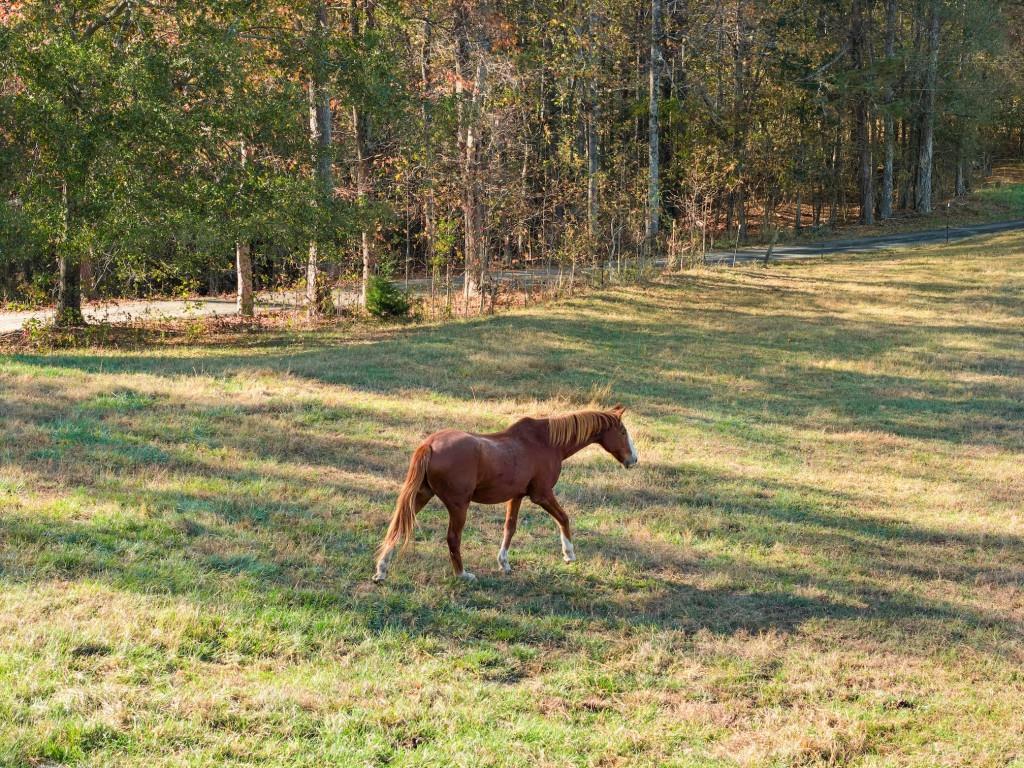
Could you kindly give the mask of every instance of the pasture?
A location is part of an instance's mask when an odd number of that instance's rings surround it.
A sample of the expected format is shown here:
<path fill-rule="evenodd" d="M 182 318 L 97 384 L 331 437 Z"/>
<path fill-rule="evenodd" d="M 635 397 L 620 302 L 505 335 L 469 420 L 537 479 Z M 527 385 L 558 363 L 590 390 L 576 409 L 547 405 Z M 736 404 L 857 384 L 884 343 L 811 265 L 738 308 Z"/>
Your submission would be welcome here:
<path fill-rule="evenodd" d="M 889 766 L 1023 766 L 1024 756 L 1024 237 L 1020 234 L 847 261 L 699 272 L 485 319 L 422 327 L 354 327 L 129 350 L 18 352 L 0 357 L 0 766 Z M 553 521 L 526 502 L 505 578 L 495 562 L 504 509 L 473 505 L 462 554 L 480 580 L 469 585 L 452 579 L 443 538 L 448 516 L 435 501 L 420 514 L 415 546 L 396 561 L 385 586 L 370 584 L 374 554 L 413 449 L 428 432 L 447 426 L 497 431 L 522 414 L 575 409 L 593 400 L 624 404 L 641 463 L 628 472 L 595 447 L 569 461 L 557 490 L 576 529 L 577 563 L 563 564 Z"/>

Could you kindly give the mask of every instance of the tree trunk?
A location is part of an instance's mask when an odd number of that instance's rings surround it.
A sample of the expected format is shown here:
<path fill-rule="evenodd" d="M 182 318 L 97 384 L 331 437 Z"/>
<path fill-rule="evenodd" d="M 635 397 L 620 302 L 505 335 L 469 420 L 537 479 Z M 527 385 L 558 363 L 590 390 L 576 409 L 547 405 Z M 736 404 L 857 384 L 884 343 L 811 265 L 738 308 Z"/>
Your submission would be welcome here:
<path fill-rule="evenodd" d="M 251 247 L 249 242 L 239 240 L 236 244 L 237 299 L 237 306 L 239 314 L 244 317 L 252 317 L 254 313 L 253 282 L 253 277 L 251 255 Z"/>
<path fill-rule="evenodd" d="M 737 237 L 740 242 L 746 242 L 748 235 L 748 230 L 746 212 L 746 202 L 745 187 L 742 183 L 737 190 L 736 196 L 737 206 L 736 217 L 737 215 Z"/>
<path fill-rule="evenodd" d="M 56 246 L 59 276 L 55 321 L 56 327 L 74 327 L 85 325 L 81 307 L 82 302 L 81 285 L 81 259 L 79 254 L 71 243 L 71 230 L 73 226 L 74 203 L 66 182 L 61 187 L 63 216 L 61 237 Z"/>
<path fill-rule="evenodd" d="M 96 298 L 96 279 L 94 267 L 94 251 L 92 246 L 90 246 L 82 259 L 80 267 L 80 280 L 82 296 L 84 300 L 90 300 Z"/>
<path fill-rule="evenodd" d="M 736 2 L 735 25 L 735 38 L 733 64 L 732 143 L 733 158 L 736 164 L 735 176 L 738 181 L 733 197 L 735 203 L 736 229 L 737 242 L 747 240 L 745 172 L 745 139 L 746 135 L 743 106 L 746 65 L 745 60 L 747 48 L 746 43 L 747 30 L 744 21 L 744 9 L 742 0 Z"/>
<path fill-rule="evenodd" d="M 81 309 L 80 263 L 76 256 L 62 243 L 58 250 L 59 279 L 55 323 L 56 327 L 75 327 L 84 325 L 84 319 Z"/>
<path fill-rule="evenodd" d="M 662 0 L 651 0 L 649 83 L 648 158 L 648 218 L 646 232 L 645 255 L 655 261 L 657 256 L 657 244 L 660 220 L 661 198 L 659 183 L 660 138 L 659 121 L 660 76 L 662 57 Z"/>
<path fill-rule="evenodd" d="M 892 112 L 892 107 L 894 99 L 894 90 L 892 84 L 888 83 L 885 91 L 884 134 L 884 163 L 880 207 L 880 216 L 883 221 L 892 218 L 893 214 L 894 166 L 895 150 L 894 123 Z M 887 61 L 891 66 L 895 53 L 896 0 L 886 0 L 886 10 L 885 55 Z"/>
<path fill-rule="evenodd" d="M 842 155 L 842 124 L 836 125 L 832 154 L 830 162 L 830 191 L 829 226 L 834 229 L 838 223 L 840 185 L 840 175 Z"/>
<path fill-rule="evenodd" d="M 314 59 L 309 84 L 310 117 L 309 121 L 311 142 L 313 149 L 314 172 L 317 189 L 317 202 L 322 214 L 328 214 L 333 204 L 333 189 L 331 152 L 332 138 L 332 119 L 329 93 L 326 86 L 328 62 L 326 47 L 328 32 L 327 10 L 323 0 L 319 0 L 315 6 L 315 25 L 312 37 Z M 306 302 L 308 314 L 315 317 L 332 310 L 332 300 L 327 282 L 320 265 L 320 250 L 318 238 L 314 237 L 310 242 L 307 264 Z"/>
<path fill-rule="evenodd" d="M 928 57 L 925 74 L 921 128 L 918 165 L 919 170 L 916 197 L 916 208 L 919 213 L 928 214 L 932 212 L 933 149 L 940 24 L 939 0 L 932 0 L 930 10 L 928 40 Z"/>
<path fill-rule="evenodd" d="M 962 119 L 956 119 L 957 132 L 956 147 L 956 158 L 954 192 L 954 197 L 962 197 L 967 194 L 966 165 L 966 150 L 967 134 L 969 122 Z M 963 31 L 963 38 L 961 42 L 959 58 L 956 75 L 957 81 L 962 81 L 965 52 L 969 46 L 966 27 Z"/>
<path fill-rule="evenodd" d="M 874 224 L 874 210 L 875 206 L 874 185 L 874 166 L 872 157 L 870 129 L 867 112 L 867 103 L 861 103 L 857 109 L 857 139 L 859 155 L 859 184 L 860 222 L 869 225 Z"/>
<path fill-rule="evenodd" d="M 593 36 L 595 23 L 594 0 L 591 0 L 587 18 L 587 38 L 590 69 L 588 82 L 587 127 L 587 152 L 588 168 L 587 201 L 588 247 L 593 250 L 593 261 L 597 263 L 598 178 L 599 168 L 598 143 L 598 126 L 599 120 L 596 87 L 597 70 L 594 56 L 595 44 Z"/>
<path fill-rule="evenodd" d="M 961 144 L 957 149 L 957 157 L 955 173 L 955 197 L 964 197 L 968 192 L 968 187 L 966 179 L 964 154 Z"/>
<path fill-rule="evenodd" d="M 356 160 L 355 166 L 357 199 L 361 209 L 366 205 L 370 192 L 369 153 L 369 117 L 354 104 L 352 108 L 352 117 L 355 140 Z M 371 244 L 373 235 L 364 228 L 361 232 L 362 277 L 361 284 L 361 303 L 365 308 L 370 278 L 374 268 Z M 358 0 L 351 0 L 351 35 L 353 44 L 357 46 L 360 36 L 359 9 Z M 368 33 L 373 29 L 374 19 L 371 3 L 367 3 L 365 29 Z M 365 215 L 365 211 L 361 210 L 361 214 Z"/>
<path fill-rule="evenodd" d="M 857 147 L 859 163 L 859 187 L 860 221 L 869 225 L 874 223 L 874 168 L 872 159 L 869 120 L 869 99 L 865 74 L 867 63 L 867 39 L 863 4 L 862 0 L 853 0 L 851 15 L 851 30 L 850 34 L 851 54 L 858 74 L 857 91 L 855 102 L 855 140 Z"/>
<path fill-rule="evenodd" d="M 905 119 L 902 132 L 903 136 L 901 150 L 901 165 L 905 170 L 901 187 L 899 207 L 905 210 L 912 206 L 914 199 L 913 192 L 917 174 L 917 163 L 913 161 L 915 147 L 914 143 L 915 139 L 914 131 Z"/>
<path fill-rule="evenodd" d="M 240 315 L 244 317 L 250 317 L 254 316 L 253 282 L 251 252 L 251 246 L 249 241 L 245 239 L 240 239 L 235 243 L 236 257 L 237 308 Z M 240 143 L 240 161 L 243 173 L 247 163 L 248 155 L 246 143 L 243 139 Z"/>
<path fill-rule="evenodd" d="M 466 271 L 464 285 L 465 299 L 479 295 L 483 288 L 486 277 L 482 223 L 480 179 L 479 138 L 475 119 L 471 118 L 465 129 L 464 191 L 463 206 L 465 233 L 465 253 Z M 474 80 L 475 92 L 482 88 L 485 74 L 483 60 L 477 63 L 477 73 Z"/>
<path fill-rule="evenodd" d="M 433 145 L 431 133 L 431 113 L 428 104 L 431 81 L 431 59 L 432 27 L 429 18 L 423 21 L 423 42 L 421 50 L 421 68 L 422 90 L 421 105 L 422 127 L 422 137 L 424 149 L 424 169 L 426 192 L 424 207 L 424 250 L 426 266 L 433 276 L 436 265 L 434 263 L 434 252 L 436 236 L 436 222 L 433 169 Z"/>
<path fill-rule="evenodd" d="M 484 55 L 479 55 L 471 93 L 467 95 L 466 83 L 470 68 L 469 45 L 469 7 L 466 0 L 460 0 L 455 7 L 455 83 L 459 130 L 459 147 L 462 160 L 462 205 L 464 221 L 464 255 L 465 261 L 464 298 L 468 305 L 469 299 L 480 294 L 487 273 L 483 250 L 482 222 L 480 198 L 480 152 L 478 142 L 478 115 L 486 74 Z"/>

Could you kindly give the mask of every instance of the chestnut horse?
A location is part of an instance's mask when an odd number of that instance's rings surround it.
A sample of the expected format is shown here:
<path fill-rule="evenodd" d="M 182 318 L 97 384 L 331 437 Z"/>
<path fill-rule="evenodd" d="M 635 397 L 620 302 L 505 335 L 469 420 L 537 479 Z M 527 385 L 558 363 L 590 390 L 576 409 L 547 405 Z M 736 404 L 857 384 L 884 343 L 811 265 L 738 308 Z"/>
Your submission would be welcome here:
<path fill-rule="evenodd" d="M 414 452 L 388 531 L 379 548 L 374 582 L 384 580 L 398 543 L 407 544 L 413 532 L 416 515 L 436 494 L 450 513 L 446 539 L 455 576 L 470 581 L 476 577 L 464 569 L 461 554 L 461 538 L 470 502 L 493 504 L 507 502 L 503 539 L 497 557 L 504 574 L 511 573 L 507 552 L 516 529 L 521 500 L 526 496 L 547 511 L 558 523 L 565 562 L 576 560 L 568 516 L 553 493 L 564 461 L 588 445 L 597 443 L 628 469 L 637 463 L 637 451 L 621 419 L 625 408 L 618 406 L 610 410 L 585 410 L 558 417 L 520 419 L 503 432 L 480 435 L 449 429 L 431 434 Z"/>

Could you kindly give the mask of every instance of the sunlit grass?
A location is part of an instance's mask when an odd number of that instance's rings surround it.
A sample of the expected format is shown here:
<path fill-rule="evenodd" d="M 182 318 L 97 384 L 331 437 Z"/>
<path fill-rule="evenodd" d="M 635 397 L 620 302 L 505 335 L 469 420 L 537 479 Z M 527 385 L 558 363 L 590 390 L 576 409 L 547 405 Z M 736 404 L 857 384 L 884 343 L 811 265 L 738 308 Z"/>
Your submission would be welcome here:
<path fill-rule="evenodd" d="M 1024 756 L 1024 600 L 1024 472 L 1024 237 L 1006 236 L 967 244 L 843 262 L 703 272 L 489 319 L 429 327 L 327 332 L 204 346 L 8 355 L 0 363 L 0 766 L 368 765 L 829 765 L 1006 766 Z M 449 577 L 440 507 L 424 510 L 415 548 L 396 562 L 388 586 L 369 585 L 372 558 L 411 451 L 423 436 L 444 425 L 491 431 L 523 414 L 576 407 L 596 398 L 626 404 L 642 463 L 628 473 L 594 448 L 570 462 L 558 489 L 577 530 L 578 564 L 562 565 L 554 525 L 528 504 L 511 555 L 514 574 L 503 579 L 494 560 L 503 512 L 475 506 L 463 549 L 480 582 L 468 587 Z"/>
<path fill-rule="evenodd" d="M 1024 184 L 1013 184 L 1006 186 L 990 187 L 979 191 L 978 196 L 1019 215 L 1024 215 Z"/>

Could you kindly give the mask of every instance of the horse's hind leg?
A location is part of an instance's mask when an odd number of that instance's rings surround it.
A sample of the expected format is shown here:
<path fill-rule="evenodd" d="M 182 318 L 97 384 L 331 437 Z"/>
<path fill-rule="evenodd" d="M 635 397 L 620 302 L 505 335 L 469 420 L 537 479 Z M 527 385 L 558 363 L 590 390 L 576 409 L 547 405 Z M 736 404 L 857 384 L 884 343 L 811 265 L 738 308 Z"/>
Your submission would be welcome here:
<path fill-rule="evenodd" d="M 510 544 L 517 527 L 517 523 L 522 497 L 517 497 L 508 501 L 507 506 L 503 537 L 502 543 L 497 555 L 498 562 L 505 574 L 511 573 L 511 569 L 508 558 L 508 552 Z"/>
<path fill-rule="evenodd" d="M 567 564 L 576 560 L 568 515 L 552 493 L 537 497 L 531 497 L 532 500 L 548 512 L 555 520 L 559 527 L 563 558 Z"/>
<path fill-rule="evenodd" d="M 464 570 L 461 554 L 461 543 L 462 533 L 466 520 L 469 505 L 469 501 L 452 501 L 442 498 L 449 513 L 449 524 L 446 538 L 453 570 L 456 577 L 469 581 L 475 580 L 475 574 Z"/>
<path fill-rule="evenodd" d="M 378 583 L 383 581 L 387 577 L 390 563 L 393 558 L 398 545 L 397 542 L 382 552 L 378 559 L 375 573 L 373 577 L 373 581 Z M 434 495 L 428 486 L 424 484 L 419 489 L 415 499 L 414 508 L 417 515 Z"/>

